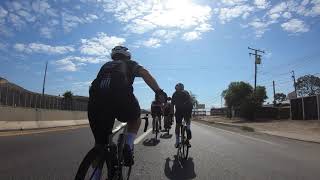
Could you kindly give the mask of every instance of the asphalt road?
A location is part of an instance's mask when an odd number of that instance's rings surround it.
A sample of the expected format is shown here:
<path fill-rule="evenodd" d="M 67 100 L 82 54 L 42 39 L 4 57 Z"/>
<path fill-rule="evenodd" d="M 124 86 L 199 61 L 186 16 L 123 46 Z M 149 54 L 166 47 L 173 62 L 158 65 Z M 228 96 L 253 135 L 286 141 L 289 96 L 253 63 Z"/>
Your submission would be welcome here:
<path fill-rule="evenodd" d="M 258 134 L 232 131 L 217 128 L 194 122 L 192 126 L 193 133 L 192 146 L 189 159 L 182 163 L 181 167 L 175 158 L 176 150 L 173 146 L 175 138 L 161 138 L 159 143 L 155 144 L 150 140 L 155 136 L 151 133 L 144 137 L 135 147 L 135 165 L 133 168 L 131 179 L 208 179 L 235 180 L 239 179 L 248 180 L 286 180 L 312 179 L 317 180 L 320 178 L 320 144 L 315 144 Z M 12 136 L 0 137 L 0 180 L 18 179 L 21 180 L 28 179 L 32 180 L 57 179 L 64 179 L 68 180 L 73 179 L 80 162 L 89 149 L 93 146 L 93 138 L 88 127 L 76 129 L 50 132 L 17 136 Z M 139 135 L 143 134 L 140 130 Z"/>

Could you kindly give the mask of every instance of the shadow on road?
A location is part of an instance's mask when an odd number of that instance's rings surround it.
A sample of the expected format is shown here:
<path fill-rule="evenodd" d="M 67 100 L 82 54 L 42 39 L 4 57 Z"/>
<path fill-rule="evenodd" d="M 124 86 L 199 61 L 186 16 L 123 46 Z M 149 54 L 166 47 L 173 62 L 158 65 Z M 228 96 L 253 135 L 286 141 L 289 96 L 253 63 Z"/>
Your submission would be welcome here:
<path fill-rule="evenodd" d="M 174 135 L 170 134 L 164 133 L 166 134 L 162 134 L 161 133 L 160 138 L 165 139 L 169 139 Z"/>
<path fill-rule="evenodd" d="M 143 145 L 146 146 L 157 146 L 155 145 L 159 144 L 160 140 L 156 140 L 155 138 L 150 138 L 152 139 L 146 139 L 143 141 Z"/>
<path fill-rule="evenodd" d="M 189 158 L 186 160 L 185 160 L 180 164 L 178 160 L 176 155 L 173 157 L 176 159 L 172 160 L 169 157 L 166 159 L 164 172 L 167 178 L 173 180 L 179 180 L 192 179 L 196 178 L 196 174 L 194 170 L 194 165 L 193 158 Z M 172 167 L 170 169 L 170 161 L 173 161 Z"/>

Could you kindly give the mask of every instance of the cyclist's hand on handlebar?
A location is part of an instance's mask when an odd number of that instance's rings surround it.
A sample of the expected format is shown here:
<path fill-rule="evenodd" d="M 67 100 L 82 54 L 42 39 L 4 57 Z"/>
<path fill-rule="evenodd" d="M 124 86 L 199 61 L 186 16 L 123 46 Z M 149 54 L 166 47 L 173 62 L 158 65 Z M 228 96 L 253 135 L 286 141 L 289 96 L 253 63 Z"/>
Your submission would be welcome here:
<path fill-rule="evenodd" d="M 162 103 L 165 103 L 167 100 L 167 96 L 168 98 L 167 94 L 162 90 L 160 89 L 155 92 L 156 94 L 155 93 L 156 97 L 156 100 Z"/>

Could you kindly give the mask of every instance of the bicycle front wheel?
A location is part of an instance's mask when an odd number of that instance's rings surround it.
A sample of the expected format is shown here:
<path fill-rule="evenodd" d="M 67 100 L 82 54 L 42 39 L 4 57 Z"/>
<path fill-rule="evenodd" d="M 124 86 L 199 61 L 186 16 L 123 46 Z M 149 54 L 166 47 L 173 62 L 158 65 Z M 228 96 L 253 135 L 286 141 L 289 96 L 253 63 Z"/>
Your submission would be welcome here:
<path fill-rule="evenodd" d="M 111 166 L 110 161 L 106 161 L 106 154 L 103 148 L 92 148 L 87 154 L 81 163 L 78 169 L 76 176 L 75 175 L 75 180 L 87 180 L 98 179 L 97 177 L 101 176 L 100 177 L 100 179 L 111 179 L 111 168 L 107 168 Z"/>

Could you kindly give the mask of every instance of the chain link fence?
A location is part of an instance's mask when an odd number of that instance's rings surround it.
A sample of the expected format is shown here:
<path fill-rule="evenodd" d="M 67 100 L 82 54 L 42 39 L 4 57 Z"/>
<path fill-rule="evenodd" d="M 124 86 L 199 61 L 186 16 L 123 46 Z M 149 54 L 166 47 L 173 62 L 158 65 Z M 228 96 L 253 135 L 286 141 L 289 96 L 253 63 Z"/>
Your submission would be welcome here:
<path fill-rule="evenodd" d="M 51 109 L 59 110 L 80 111 L 87 111 L 87 104 L 88 100 L 84 97 L 80 99 L 75 98 L 71 99 L 66 99 L 62 97 L 58 96 L 46 95 L 42 96 L 42 94 L 31 92 L 28 91 L 13 85 L 9 83 L 0 83 L 0 105 L 16 107 L 32 108 Z"/>

